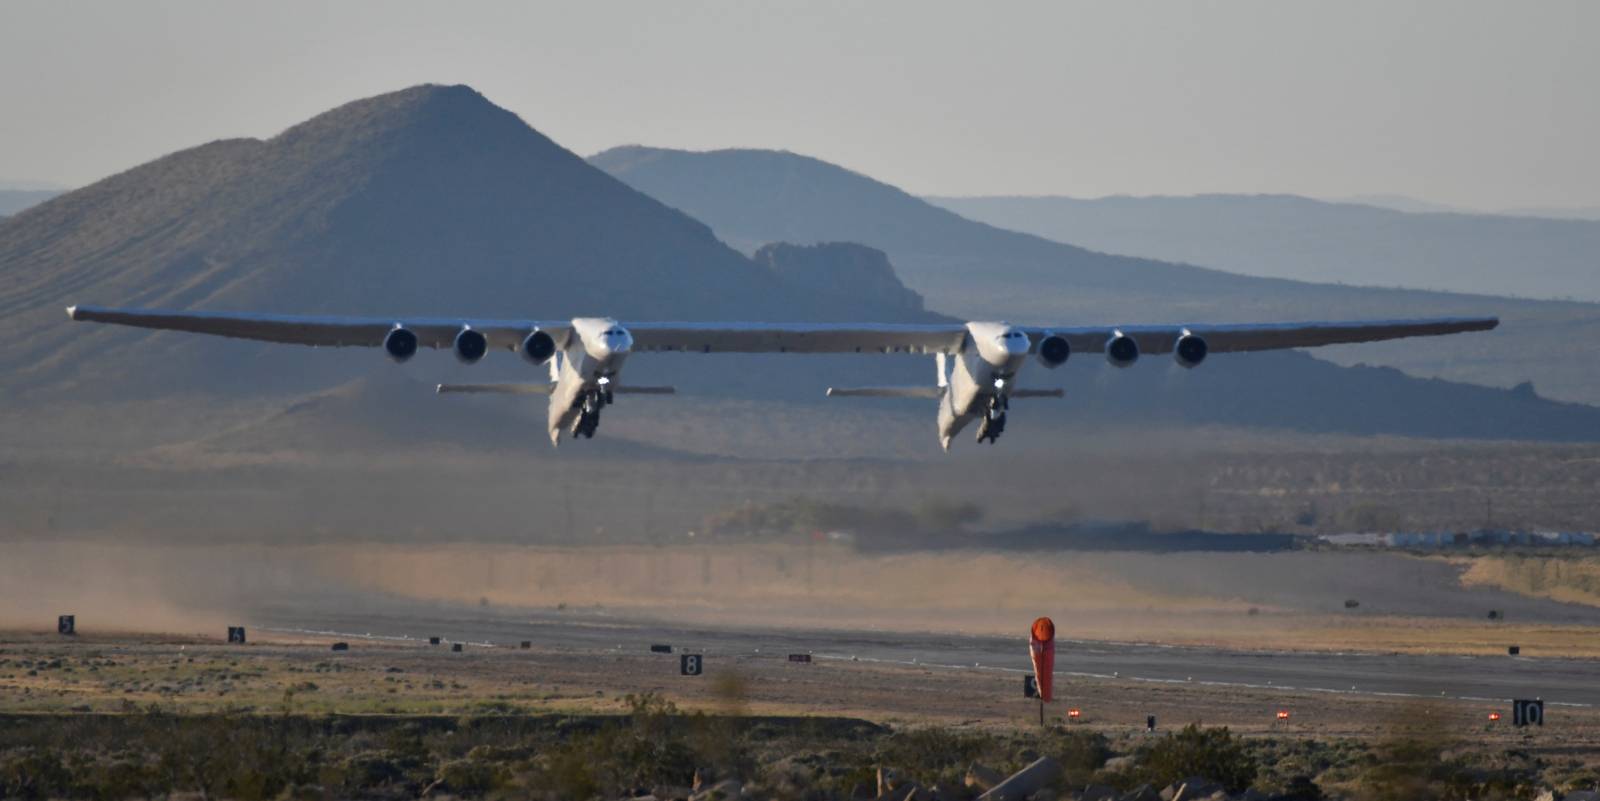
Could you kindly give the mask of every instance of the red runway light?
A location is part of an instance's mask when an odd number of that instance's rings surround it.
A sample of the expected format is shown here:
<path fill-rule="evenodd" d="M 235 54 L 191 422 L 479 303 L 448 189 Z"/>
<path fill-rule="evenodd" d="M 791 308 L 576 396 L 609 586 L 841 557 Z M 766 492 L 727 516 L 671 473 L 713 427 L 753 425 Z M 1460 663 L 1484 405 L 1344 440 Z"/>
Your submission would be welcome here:
<path fill-rule="evenodd" d="M 1277 720 L 1282 721 L 1287 721 L 1290 717 L 1290 712 L 1286 710 L 1281 710 L 1276 713 Z"/>
<path fill-rule="evenodd" d="M 1490 722 L 1498 722 L 1501 718 L 1501 714 L 1498 712 L 1489 712 L 1488 718 Z"/>
<path fill-rule="evenodd" d="M 1081 710 L 1074 708 L 1068 710 L 1067 714 L 1068 718 L 1072 719 L 1076 719 L 1080 718 L 1081 714 Z"/>

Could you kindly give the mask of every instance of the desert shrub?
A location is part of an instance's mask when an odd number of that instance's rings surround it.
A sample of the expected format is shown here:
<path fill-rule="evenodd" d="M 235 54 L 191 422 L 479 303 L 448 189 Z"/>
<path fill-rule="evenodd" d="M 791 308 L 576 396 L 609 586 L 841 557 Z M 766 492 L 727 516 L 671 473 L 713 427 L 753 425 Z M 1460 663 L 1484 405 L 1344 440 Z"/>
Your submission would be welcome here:
<path fill-rule="evenodd" d="M 1085 777 L 1101 769 L 1112 755 L 1108 740 L 1104 735 L 1096 732 L 1063 730 L 1058 728 L 1052 731 L 1039 746 L 1042 752 L 1057 759 L 1068 776 L 1074 778 Z"/>
<path fill-rule="evenodd" d="M 447 762 L 440 766 L 435 782 L 442 790 L 458 796 L 475 797 L 485 794 L 509 781 L 509 771 L 492 763 L 469 759 Z"/>
<path fill-rule="evenodd" d="M 141 759 L 113 758 L 94 764 L 91 769 L 80 772 L 77 784 L 81 795 L 106 799 L 143 798 L 155 795 L 164 787 L 159 775 Z"/>
<path fill-rule="evenodd" d="M 1440 741 L 1413 737 L 1398 737 L 1381 744 L 1372 762 L 1355 783 L 1354 797 L 1360 801 L 1507 801 L 1531 796 L 1538 777 L 1537 768 L 1526 764 L 1490 764 L 1486 755 L 1447 755 Z"/>
<path fill-rule="evenodd" d="M 992 738 L 978 734 L 957 732 L 942 728 L 930 727 L 898 732 L 885 739 L 878 750 L 877 760 L 879 764 L 897 769 L 909 776 L 915 776 L 923 785 L 940 784 L 944 786 L 959 785 L 968 765 L 991 749 Z"/>
<path fill-rule="evenodd" d="M 385 752 L 356 754 L 342 762 L 336 770 L 338 783 L 347 791 L 367 790 L 405 783 L 406 769 Z"/>
<path fill-rule="evenodd" d="M 1159 786 L 1194 776 L 1199 776 L 1219 783 L 1231 791 L 1238 792 L 1248 787 L 1258 774 L 1258 763 L 1246 748 L 1244 742 L 1226 727 L 1203 729 L 1193 723 L 1179 732 L 1168 734 L 1141 750 L 1139 773 L 1149 783 Z"/>
<path fill-rule="evenodd" d="M 1351 741 L 1278 738 L 1252 740 L 1248 743 L 1256 757 L 1261 769 L 1253 783 L 1256 789 L 1272 795 L 1285 797 L 1285 801 L 1314 801 L 1322 791 L 1316 782 L 1320 778 L 1338 781 L 1351 775 L 1359 769 L 1367 755 L 1367 747 Z"/>
<path fill-rule="evenodd" d="M 0 757 L 0 798 L 33 799 L 53 798 L 66 795 L 71 785 L 71 773 L 62 762 L 59 754 L 29 748 L 8 753 Z"/>
<path fill-rule="evenodd" d="M 559 729 L 561 740 L 542 750 L 523 781 L 555 798 L 584 798 L 659 784 L 689 785 L 696 768 L 726 754 L 700 754 L 692 745 L 698 732 L 708 728 L 732 727 L 731 721 L 707 719 L 702 715 L 683 716 L 671 702 L 654 694 L 625 696 L 630 716 L 596 726 L 578 725 Z M 725 738 L 720 735 L 713 740 L 729 749 L 738 750 L 737 737 Z"/>

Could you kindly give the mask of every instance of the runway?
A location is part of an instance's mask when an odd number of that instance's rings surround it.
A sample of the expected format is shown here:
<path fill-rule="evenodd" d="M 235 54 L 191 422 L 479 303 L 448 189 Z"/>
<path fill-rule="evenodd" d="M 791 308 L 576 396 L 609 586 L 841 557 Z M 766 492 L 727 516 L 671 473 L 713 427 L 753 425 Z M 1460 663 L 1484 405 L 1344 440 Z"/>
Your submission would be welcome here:
<path fill-rule="evenodd" d="M 708 662 L 723 657 L 785 659 L 789 653 L 809 653 L 815 659 L 916 665 L 931 670 L 976 671 L 1023 674 L 1030 671 L 1025 639 L 904 632 L 692 626 L 574 611 L 504 612 L 500 610 L 418 604 L 410 609 L 330 612 L 286 609 L 264 610 L 254 625 L 270 633 L 423 641 L 432 635 L 478 648 L 514 647 L 526 640 L 543 649 L 590 653 L 647 652 L 652 644 L 672 645 L 675 650 L 705 654 Z M 1237 687 L 1395 698 L 1437 698 L 1500 702 L 1515 698 L 1542 698 L 1551 706 L 1600 707 L 1600 661 L 1534 657 L 1247 651 L 1137 643 L 1063 639 L 1058 642 L 1056 676 L 1067 679 L 1186 684 L 1219 688 Z"/>

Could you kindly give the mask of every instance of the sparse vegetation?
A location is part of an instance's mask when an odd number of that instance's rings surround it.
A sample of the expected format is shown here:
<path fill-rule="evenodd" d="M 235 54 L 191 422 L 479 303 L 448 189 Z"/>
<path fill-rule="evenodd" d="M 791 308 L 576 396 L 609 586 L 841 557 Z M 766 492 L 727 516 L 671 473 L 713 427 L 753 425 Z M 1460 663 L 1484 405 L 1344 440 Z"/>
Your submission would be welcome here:
<path fill-rule="evenodd" d="M 1458 561 L 1466 566 L 1461 582 L 1469 586 L 1487 586 L 1533 596 L 1573 603 L 1600 605 L 1600 557 L 1585 555 L 1563 554 L 1550 556 L 1540 555 L 1507 554 L 1479 556 Z"/>
<path fill-rule="evenodd" d="M 687 790 L 696 781 L 736 777 L 756 798 L 837 800 L 874 785 L 879 768 L 960 799 L 975 794 L 961 782 L 973 761 L 1008 774 L 1045 755 L 1062 763 L 1062 789 L 1098 782 L 1126 790 L 1203 778 L 1237 793 L 1250 786 L 1284 801 L 1317 801 L 1325 797 L 1374 801 L 1530 798 L 1539 786 L 1588 787 L 1594 770 L 1554 769 L 1515 751 L 1495 754 L 1452 748 L 1447 741 L 1402 732 L 1372 747 L 1349 741 L 1302 741 L 1240 737 L 1223 728 L 1189 727 L 1154 741 L 1063 729 L 1002 731 L 930 727 L 891 730 L 862 721 L 832 718 L 744 718 L 683 713 L 668 700 L 648 694 L 627 697 L 628 714 L 617 716 L 360 717 L 240 714 L 180 715 L 152 708 L 125 715 L 32 717 L 0 725 L 0 798 L 151 798 L 180 792 L 239 799 L 342 797 L 384 799 L 439 794 L 462 798 L 582 799 L 623 797 L 657 788 Z"/>
<path fill-rule="evenodd" d="M 1187 777 L 1200 776 L 1218 782 L 1231 791 L 1238 792 L 1253 784 L 1259 770 L 1258 760 L 1240 739 L 1226 727 L 1203 729 L 1196 724 L 1190 724 L 1180 731 L 1168 734 L 1142 749 L 1139 755 L 1140 768 L 1137 773 L 1146 781 L 1157 786 L 1182 781 Z"/>

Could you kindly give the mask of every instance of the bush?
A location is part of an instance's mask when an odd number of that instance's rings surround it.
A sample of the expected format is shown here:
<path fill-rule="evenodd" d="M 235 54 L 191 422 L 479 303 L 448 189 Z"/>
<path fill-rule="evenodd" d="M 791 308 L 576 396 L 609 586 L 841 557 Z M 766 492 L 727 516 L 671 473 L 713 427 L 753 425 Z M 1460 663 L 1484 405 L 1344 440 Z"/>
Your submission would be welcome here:
<path fill-rule="evenodd" d="M 1139 773 L 1153 785 L 1160 786 L 1196 776 L 1218 782 L 1232 792 L 1242 791 L 1254 781 L 1259 769 L 1257 761 L 1248 753 L 1242 740 L 1231 733 L 1227 727 L 1202 729 L 1194 723 L 1179 732 L 1168 734 L 1145 748 L 1141 754 Z"/>
<path fill-rule="evenodd" d="M 67 794 L 72 777 L 57 754 L 28 749 L 17 753 L 12 753 L 0 758 L 0 798 L 35 799 L 53 798 Z"/>
<path fill-rule="evenodd" d="M 1068 777 L 1074 778 L 1085 777 L 1101 769 L 1112 755 L 1107 738 L 1101 733 L 1085 731 L 1064 731 L 1057 729 L 1043 745 L 1041 750 L 1059 761 Z"/>
<path fill-rule="evenodd" d="M 959 785 L 968 765 L 983 755 L 992 739 L 981 735 L 954 732 L 940 728 L 921 728 L 893 734 L 878 751 L 878 763 L 901 771 L 906 775 L 916 777 L 921 784 Z"/>

